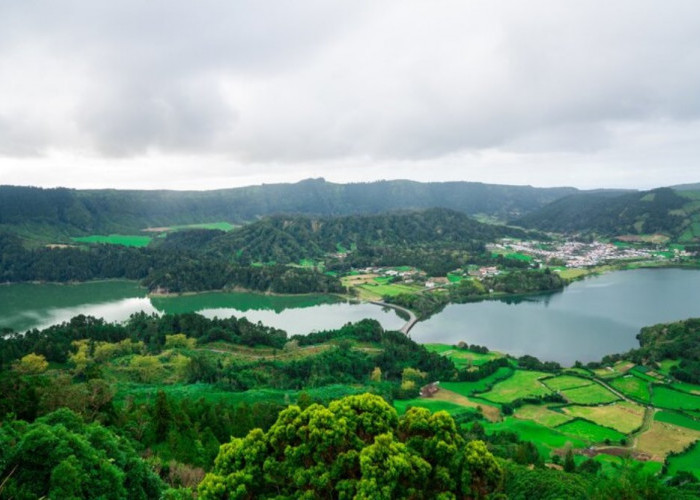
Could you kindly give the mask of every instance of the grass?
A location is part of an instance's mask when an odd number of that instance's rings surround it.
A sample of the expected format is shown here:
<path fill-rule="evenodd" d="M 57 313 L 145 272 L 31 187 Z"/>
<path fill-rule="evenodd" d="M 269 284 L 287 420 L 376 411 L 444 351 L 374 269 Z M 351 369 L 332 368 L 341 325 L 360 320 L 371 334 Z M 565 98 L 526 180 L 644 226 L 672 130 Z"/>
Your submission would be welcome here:
<path fill-rule="evenodd" d="M 485 424 L 485 428 L 488 434 L 492 434 L 499 431 L 515 432 L 521 440 L 530 441 L 535 444 L 542 455 L 547 456 L 550 454 L 551 450 L 570 446 L 574 448 L 581 448 L 586 447 L 587 443 L 579 438 L 567 435 L 555 430 L 532 421 L 522 420 L 512 417 L 508 417 L 501 422 L 492 424 Z"/>
<path fill-rule="evenodd" d="M 573 268 L 565 268 L 558 271 L 559 275 L 564 279 L 569 280 L 574 280 L 580 278 L 589 274 L 590 273 L 587 269 Z"/>
<path fill-rule="evenodd" d="M 432 399 L 441 401 L 472 409 L 481 408 L 483 414 L 486 419 L 493 422 L 496 422 L 500 420 L 500 409 L 496 406 L 487 404 L 446 389 L 443 386 L 433 397 Z"/>
<path fill-rule="evenodd" d="M 594 458 L 594 460 L 602 464 L 601 473 L 609 477 L 616 477 L 619 473 L 619 466 L 622 466 L 627 459 L 623 457 L 605 454 L 597 454 Z M 648 461 L 644 462 L 635 462 L 635 466 L 641 466 L 640 472 L 645 475 L 657 475 L 661 470 L 664 464 L 654 461 Z"/>
<path fill-rule="evenodd" d="M 700 396 L 686 393 L 671 389 L 665 386 L 654 386 L 652 398 L 652 403 L 656 406 L 662 408 L 682 410 L 700 410 Z"/>
<path fill-rule="evenodd" d="M 145 247 L 152 241 L 152 236 L 121 235 L 117 234 L 113 234 L 111 235 L 93 235 L 82 237 L 77 237 L 71 238 L 73 241 L 81 243 L 98 244 L 109 244 L 133 247 Z"/>
<path fill-rule="evenodd" d="M 530 420 L 547 427 L 555 427 L 571 420 L 573 417 L 558 411 L 554 411 L 545 406 L 539 405 L 526 405 L 517 409 L 514 414 L 515 417 L 522 420 Z"/>
<path fill-rule="evenodd" d="M 367 391 L 367 387 L 338 384 L 317 388 L 311 388 L 300 391 L 291 391 L 272 389 L 258 389 L 241 392 L 233 392 L 220 389 L 212 384 L 198 383 L 194 384 L 157 385 L 133 384 L 121 384 L 114 403 L 122 404 L 128 396 L 132 398 L 135 404 L 150 400 L 154 400 L 158 391 L 162 390 L 169 397 L 177 400 L 188 399 L 195 401 L 202 398 L 209 402 L 216 403 L 222 401 L 235 404 L 273 403 L 283 405 L 294 404 L 301 393 L 305 392 L 313 399 L 320 399 L 324 401 L 341 398 L 347 395 L 363 393 Z"/>
<path fill-rule="evenodd" d="M 608 441 L 617 443 L 626 438 L 625 434 L 613 429 L 601 426 L 585 420 L 576 419 L 556 427 L 556 430 L 583 440 L 596 443 Z"/>
<path fill-rule="evenodd" d="M 507 403 L 517 399 L 528 397 L 548 395 L 551 391 L 538 380 L 548 375 L 547 373 L 534 371 L 517 370 L 511 377 L 504 381 L 497 383 L 490 391 L 480 395 L 481 398 L 499 403 Z"/>
<path fill-rule="evenodd" d="M 599 404 L 607 403 L 619 400 L 619 397 L 599 384 L 595 383 L 587 386 L 564 390 L 560 392 L 566 399 L 572 403 L 584 405 Z"/>
<path fill-rule="evenodd" d="M 542 381 L 547 386 L 554 391 L 559 391 L 579 387 L 587 386 L 593 384 L 594 382 L 588 379 L 567 375 L 563 375 L 546 379 Z"/>
<path fill-rule="evenodd" d="M 371 284 L 367 283 L 356 287 L 378 297 L 389 296 L 394 296 L 407 293 L 413 293 L 423 288 L 415 285 L 395 284 Z"/>
<path fill-rule="evenodd" d="M 698 385 L 688 383 L 678 382 L 679 383 L 674 383 L 669 386 L 674 389 L 691 394 L 700 395 L 700 386 Z"/>
<path fill-rule="evenodd" d="M 463 280 L 463 276 L 461 274 L 449 273 L 448 272 L 447 277 L 447 278 L 450 283 L 458 283 Z"/>
<path fill-rule="evenodd" d="M 682 414 L 664 411 L 659 411 L 654 415 L 654 419 L 657 421 L 668 423 L 679 426 L 684 427 L 698 431 L 700 431 L 700 420 L 692 418 Z"/>
<path fill-rule="evenodd" d="M 602 426 L 611 428 L 625 434 L 629 434 L 642 426 L 644 415 L 644 408 L 637 404 L 626 402 L 617 402 L 619 403 L 601 406 L 569 406 L 562 408 L 565 412 L 573 417 L 579 417 L 590 421 Z"/>
<path fill-rule="evenodd" d="M 671 369 L 673 366 L 677 366 L 680 362 L 680 360 L 664 360 L 659 363 L 660 366 L 659 371 L 666 374 L 669 374 Z"/>
<path fill-rule="evenodd" d="M 624 376 L 610 381 L 610 385 L 627 396 L 634 399 L 648 403 L 650 400 L 650 396 L 649 383 L 633 375 L 626 375 Z"/>
<path fill-rule="evenodd" d="M 411 407 L 419 407 L 428 409 L 432 412 L 445 411 L 452 415 L 463 413 L 466 411 L 474 411 L 466 408 L 465 406 L 447 401 L 433 399 L 419 398 L 406 400 L 395 400 L 393 404 L 399 414 L 403 414 Z"/>
<path fill-rule="evenodd" d="M 638 450 L 650 454 L 653 460 L 663 461 L 668 454 L 672 452 L 680 452 L 687 448 L 690 444 L 700 439 L 700 431 L 697 431 L 658 421 L 654 421 L 649 430 L 640 435 L 637 441 L 637 446 Z"/>
<path fill-rule="evenodd" d="M 237 226 L 230 223 L 221 221 L 221 222 L 202 223 L 185 225 L 180 225 L 170 226 L 164 229 L 170 231 L 174 231 L 192 229 L 212 229 L 226 231 L 230 231 L 239 226 Z"/>
<path fill-rule="evenodd" d="M 500 367 L 495 373 L 480 380 L 471 382 L 441 382 L 440 386 L 448 390 L 455 392 L 464 396 L 469 396 L 473 394 L 486 391 L 496 383 L 502 380 L 506 380 L 515 373 L 512 368 L 504 367 Z"/>
<path fill-rule="evenodd" d="M 471 366 L 479 366 L 495 358 L 502 357 L 499 353 L 490 352 L 486 354 L 477 353 L 469 350 L 458 349 L 453 346 L 442 344 L 422 344 L 428 351 L 435 352 L 451 360 L 459 370 Z"/>
<path fill-rule="evenodd" d="M 680 455 L 674 456 L 669 458 L 669 463 L 668 472 L 671 474 L 675 474 L 681 471 L 687 471 L 693 473 L 696 478 L 700 480 L 700 442 L 697 442 L 690 450 Z"/>

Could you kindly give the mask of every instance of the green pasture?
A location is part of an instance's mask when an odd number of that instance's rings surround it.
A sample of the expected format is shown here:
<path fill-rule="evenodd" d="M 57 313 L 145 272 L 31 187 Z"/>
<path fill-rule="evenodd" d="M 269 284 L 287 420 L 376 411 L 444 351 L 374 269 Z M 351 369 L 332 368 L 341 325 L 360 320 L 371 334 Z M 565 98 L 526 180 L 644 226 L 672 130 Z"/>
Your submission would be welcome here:
<path fill-rule="evenodd" d="M 650 396 L 649 383 L 633 375 L 625 375 L 625 376 L 614 379 L 610 381 L 610 385 L 622 393 L 631 398 L 645 402 L 650 402 Z"/>
<path fill-rule="evenodd" d="M 395 284 L 364 284 L 356 287 L 358 288 L 379 296 L 394 296 L 407 293 L 413 293 L 423 288 L 415 285 Z"/>
<path fill-rule="evenodd" d="M 79 243 L 98 244 L 109 244 L 136 247 L 146 247 L 152 240 L 152 236 L 125 235 L 113 234 L 111 235 L 93 235 L 82 237 L 73 237 L 72 240 Z"/>
<path fill-rule="evenodd" d="M 700 419 L 694 419 L 683 414 L 665 411 L 658 411 L 654 416 L 655 420 L 695 430 L 700 431 Z"/>
<path fill-rule="evenodd" d="M 619 400 L 618 396 L 602 386 L 596 383 L 585 386 L 565 390 L 561 392 L 564 397 L 572 403 L 583 405 L 600 404 L 612 402 Z"/>
<path fill-rule="evenodd" d="M 658 382 L 660 378 L 653 376 L 650 372 L 654 373 L 648 368 L 640 365 L 637 365 L 631 369 L 629 373 L 649 382 Z"/>
<path fill-rule="evenodd" d="M 168 231 L 175 231 L 193 229 L 209 229 L 226 231 L 230 231 L 238 227 L 228 222 L 219 221 L 221 222 L 200 223 L 185 225 L 178 225 L 170 226 L 165 229 Z"/>
<path fill-rule="evenodd" d="M 583 440 L 596 443 L 608 441 L 618 443 L 627 436 L 613 429 L 601 426 L 585 420 L 577 419 L 563 424 L 555 428 L 556 430 Z"/>
<path fill-rule="evenodd" d="M 450 283 L 458 283 L 463 280 L 463 276 L 461 274 L 457 273 L 447 273 L 447 278 Z"/>
<path fill-rule="evenodd" d="M 644 415 L 644 407 L 633 403 L 623 401 L 607 405 L 591 406 L 578 406 L 574 405 L 565 407 L 564 411 L 573 417 L 579 417 L 605 427 L 611 428 L 623 433 L 628 434 L 638 429 L 642 426 Z"/>
<path fill-rule="evenodd" d="M 587 386 L 593 384 L 594 382 L 588 379 L 569 375 L 562 375 L 556 377 L 548 378 L 541 381 L 553 391 L 558 391 L 580 387 Z"/>
<path fill-rule="evenodd" d="M 670 374 L 670 371 L 672 367 L 677 366 L 680 362 L 680 360 L 667 360 L 660 361 L 659 366 L 660 366 L 659 371 L 666 374 Z"/>
<path fill-rule="evenodd" d="M 693 473 L 696 478 L 700 480 L 700 441 L 694 444 L 691 449 L 680 455 L 674 456 L 668 459 L 669 464 L 668 471 L 671 474 L 675 474 L 681 471 L 687 471 Z"/>
<path fill-rule="evenodd" d="M 526 405 L 516 409 L 514 416 L 519 419 L 526 420 L 530 420 L 550 428 L 560 425 L 573 419 L 573 417 L 559 411 L 555 411 L 543 405 Z"/>
<path fill-rule="evenodd" d="M 428 409 L 432 412 L 445 411 L 452 415 L 468 412 L 475 412 L 473 409 L 450 402 L 441 400 L 435 400 L 423 398 L 415 398 L 417 399 L 403 400 L 395 400 L 393 404 L 399 414 L 399 415 L 403 414 L 411 407 L 419 407 Z"/>
<path fill-rule="evenodd" d="M 700 396 L 674 390 L 664 386 L 654 386 L 652 397 L 652 405 L 662 408 L 682 410 L 700 410 Z"/>
<path fill-rule="evenodd" d="M 459 370 L 471 366 L 479 366 L 495 358 L 501 357 L 500 353 L 495 353 L 491 352 L 484 354 L 473 352 L 468 350 L 458 349 L 453 346 L 442 344 L 423 344 L 426 349 L 432 352 L 435 352 L 451 360 Z"/>
<path fill-rule="evenodd" d="M 506 367 L 500 367 L 496 372 L 480 380 L 471 382 L 441 382 L 441 387 L 466 397 L 479 392 L 487 391 L 494 384 L 502 380 L 508 380 L 509 377 L 512 377 L 515 372 L 512 368 Z"/>
<path fill-rule="evenodd" d="M 484 399 L 500 403 L 507 403 L 520 398 L 542 396 L 552 392 L 538 380 L 549 375 L 547 373 L 534 371 L 516 370 L 512 377 L 498 383 L 488 392 L 478 395 Z"/>
<path fill-rule="evenodd" d="M 551 450 L 563 448 L 569 446 L 576 448 L 583 448 L 587 446 L 586 442 L 576 437 L 566 435 L 558 431 L 531 421 L 525 420 L 521 420 L 511 417 L 506 417 L 503 421 L 495 423 L 485 423 L 484 426 L 487 433 L 491 434 L 502 431 L 512 432 L 516 433 L 521 440 L 530 441 L 535 445 L 543 456 L 549 456 Z"/>
<path fill-rule="evenodd" d="M 606 475 L 615 477 L 619 472 L 619 466 L 623 465 L 625 458 L 617 456 L 605 454 L 599 454 L 594 457 L 595 462 L 596 461 L 602 464 L 601 472 Z M 641 466 L 640 470 L 643 474 L 654 475 L 658 474 L 661 470 L 664 464 L 654 461 L 647 461 L 645 462 L 635 462 L 635 466 Z"/>
<path fill-rule="evenodd" d="M 691 394 L 700 395 L 700 387 L 699 385 L 681 382 L 677 382 L 670 385 L 671 388 L 684 392 Z"/>

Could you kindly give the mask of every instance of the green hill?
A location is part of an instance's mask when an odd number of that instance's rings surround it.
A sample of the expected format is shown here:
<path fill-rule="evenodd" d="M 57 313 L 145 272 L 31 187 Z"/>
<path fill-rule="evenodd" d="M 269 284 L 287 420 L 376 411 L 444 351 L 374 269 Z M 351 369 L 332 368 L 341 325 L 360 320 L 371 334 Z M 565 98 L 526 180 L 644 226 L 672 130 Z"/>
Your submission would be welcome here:
<path fill-rule="evenodd" d="M 317 216 L 331 216 L 378 213 L 394 210 L 442 207 L 473 215 L 480 214 L 501 219 L 514 218 L 539 208 L 556 199 L 577 192 L 574 188 L 536 188 L 528 186 L 510 186 L 463 182 L 424 183 L 402 180 L 347 184 L 334 184 L 321 179 L 309 179 L 293 184 L 274 184 L 208 191 L 163 191 L 45 189 L 33 187 L 0 186 L 0 229 L 9 229 L 31 239 L 45 240 L 93 234 L 134 234 L 145 228 L 219 221 L 246 222 L 263 216 L 277 214 L 303 214 Z"/>
<path fill-rule="evenodd" d="M 675 241 L 689 243 L 700 241 L 700 191 L 687 190 L 679 191 L 669 188 L 660 188 L 649 191 L 620 194 L 600 193 L 578 193 L 555 201 L 540 209 L 511 222 L 522 227 L 555 232 L 592 234 L 611 237 L 628 236 L 644 236 L 658 234 L 666 236 Z"/>
<path fill-rule="evenodd" d="M 219 254 L 234 254 L 249 261 L 287 263 L 309 258 L 319 258 L 342 249 L 357 249 L 361 251 L 372 248 L 410 247 L 453 248 L 471 251 L 481 251 L 484 243 L 502 237 L 526 237 L 526 232 L 519 229 L 481 223 L 461 213 L 447 209 L 435 208 L 415 212 L 318 218 L 306 216 L 274 216 L 248 225 L 238 230 L 221 234 L 207 242 L 209 248 Z M 169 247 L 171 238 L 178 242 L 187 237 L 183 235 L 170 235 L 163 244 Z M 201 238 L 192 238 L 197 242 L 207 236 L 203 233 Z"/>

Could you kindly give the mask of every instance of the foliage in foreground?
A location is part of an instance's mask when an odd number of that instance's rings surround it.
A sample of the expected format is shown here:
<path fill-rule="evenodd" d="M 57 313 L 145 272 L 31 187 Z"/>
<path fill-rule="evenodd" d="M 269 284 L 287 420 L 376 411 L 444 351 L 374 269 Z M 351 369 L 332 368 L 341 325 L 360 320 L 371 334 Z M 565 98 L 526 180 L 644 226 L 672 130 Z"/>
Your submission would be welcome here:
<path fill-rule="evenodd" d="M 199 488 L 201 499 L 246 498 L 438 498 L 468 497 L 483 498 L 500 488 L 503 472 L 496 460 L 481 441 L 466 442 L 459 432 L 453 419 L 445 412 L 432 413 L 422 408 L 412 408 L 399 419 L 394 409 L 378 396 L 364 394 L 340 399 L 325 406 L 314 404 L 303 410 L 297 406 L 290 406 L 280 414 L 276 423 L 265 434 L 260 430 L 251 431 L 245 438 L 235 439 L 221 447 L 212 472 L 205 477 Z"/>
<path fill-rule="evenodd" d="M 159 498 L 163 483 L 144 460 L 139 457 L 127 439 L 118 436 L 98 423 L 85 424 L 79 416 L 67 409 L 61 409 L 37 420 L 31 424 L 21 421 L 3 424 L 0 428 L 0 498 L 29 499 L 36 498 L 67 499 L 71 498 L 138 499 Z"/>

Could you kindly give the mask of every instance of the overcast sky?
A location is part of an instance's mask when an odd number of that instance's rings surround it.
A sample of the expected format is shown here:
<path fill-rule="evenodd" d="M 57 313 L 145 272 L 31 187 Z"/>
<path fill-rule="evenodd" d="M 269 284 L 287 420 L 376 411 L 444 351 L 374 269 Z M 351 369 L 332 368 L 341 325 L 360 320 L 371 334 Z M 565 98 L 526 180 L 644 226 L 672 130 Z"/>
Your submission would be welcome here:
<path fill-rule="evenodd" d="M 0 184 L 87 187 L 203 189 L 300 180 L 311 176 L 339 182 L 405 178 L 423 181 L 463 180 L 515 184 L 645 188 L 700 181 L 700 4 L 697 0 L 475 1 L 348 0 L 245 1 L 177 0 L 26 0 L 0 2 Z"/>

